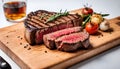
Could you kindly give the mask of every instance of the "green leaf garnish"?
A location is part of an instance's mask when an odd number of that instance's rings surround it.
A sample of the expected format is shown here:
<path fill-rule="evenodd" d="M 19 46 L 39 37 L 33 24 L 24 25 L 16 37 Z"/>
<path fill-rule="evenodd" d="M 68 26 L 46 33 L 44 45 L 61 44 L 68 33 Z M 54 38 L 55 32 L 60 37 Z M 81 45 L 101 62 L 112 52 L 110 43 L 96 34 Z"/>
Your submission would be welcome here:
<path fill-rule="evenodd" d="M 84 28 L 87 22 L 91 21 L 90 20 L 91 15 L 89 14 L 86 19 L 82 24 L 83 29 Z"/>
<path fill-rule="evenodd" d="M 68 15 L 69 13 L 66 9 L 64 13 L 63 11 L 63 14 L 61 9 L 60 12 L 55 14 L 50 17 L 49 18 L 46 22 L 47 23 L 56 19 L 59 17 Z"/>
<path fill-rule="evenodd" d="M 109 16 L 111 14 L 102 14 L 101 13 L 102 17 Z"/>

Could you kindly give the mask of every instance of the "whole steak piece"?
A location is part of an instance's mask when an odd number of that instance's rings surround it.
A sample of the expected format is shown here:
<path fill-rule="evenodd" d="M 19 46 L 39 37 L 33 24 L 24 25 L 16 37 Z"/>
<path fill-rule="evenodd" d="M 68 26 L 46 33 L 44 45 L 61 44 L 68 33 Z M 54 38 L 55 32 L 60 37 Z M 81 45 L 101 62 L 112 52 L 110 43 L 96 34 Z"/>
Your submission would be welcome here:
<path fill-rule="evenodd" d="M 25 28 L 25 37 L 29 44 L 33 45 L 38 44 L 44 43 L 43 42 L 43 35 L 53 32 L 63 29 L 72 27 L 81 26 L 82 22 L 82 17 L 76 14 L 69 14 L 65 16 L 61 16 L 56 19 L 52 21 L 48 22 L 47 21 L 50 17 L 58 13 L 54 12 L 51 12 L 43 10 L 37 10 L 39 11 L 32 12 L 27 15 L 27 17 L 24 22 Z"/>

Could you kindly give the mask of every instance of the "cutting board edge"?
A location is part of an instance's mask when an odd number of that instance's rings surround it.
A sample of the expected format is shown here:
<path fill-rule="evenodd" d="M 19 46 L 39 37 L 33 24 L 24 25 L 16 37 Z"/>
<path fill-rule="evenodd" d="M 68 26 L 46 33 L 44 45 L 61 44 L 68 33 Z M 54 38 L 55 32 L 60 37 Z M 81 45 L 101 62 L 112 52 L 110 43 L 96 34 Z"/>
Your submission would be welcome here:
<path fill-rule="evenodd" d="M 30 67 L 22 61 L 19 57 L 15 55 L 15 53 L 10 50 L 6 45 L 5 47 L 5 43 L 4 45 L 0 40 L 0 49 L 10 57 L 20 68 L 21 66 L 21 69 L 30 69 Z M 12 53 L 12 57 L 11 55 Z M 17 61 L 18 60 L 20 61 Z"/>
<path fill-rule="evenodd" d="M 99 47 L 89 51 L 84 54 L 81 55 L 76 57 L 77 58 L 73 58 L 58 64 L 50 67 L 48 68 L 53 69 L 58 69 L 59 68 L 64 69 L 71 66 L 72 65 L 73 65 L 77 63 L 85 60 L 97 55 L 112 48 L 115 47 L 120 44 L 120 38 L 118 39 L 114 40 L 116 41 L 111 42 L 112 44 L 107 43 L 102 46 L 99 46 Z M 96 52 L 94 53 L 92 52 L 96 51 L 98 52 Z M 92 55 L 89 53 L 93 53 Z M 102 50 L 99 50 L 100 49 Z M 87 57 L 86 58 L 86 56 L 87 56 Z M 80 59 L 82 60 L 79 60 Z M 73 61 L 74 61 L 74 62 L 73 63 Z"/>

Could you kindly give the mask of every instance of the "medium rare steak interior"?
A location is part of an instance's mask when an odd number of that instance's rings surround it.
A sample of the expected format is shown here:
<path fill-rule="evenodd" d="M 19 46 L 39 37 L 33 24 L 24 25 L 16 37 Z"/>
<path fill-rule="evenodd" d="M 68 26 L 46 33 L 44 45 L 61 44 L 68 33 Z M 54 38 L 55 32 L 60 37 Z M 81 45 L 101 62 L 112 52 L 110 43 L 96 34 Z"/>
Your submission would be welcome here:
<path fill-rule="evenodd" d="M 77 49 L 82 47 L 83 48 L 88 48 L 90 43 L 89 42 L 89 34 L 85 31 L 82 32 L 74 33 L 67 35 L 63 35 L 65 36 L 59 37 L 59 38 L 55 40 L 56 46 L 58 50 L 67 51 L 73 51 L 77 50 Z"/>
<path fill-rule="evenodd" d="M 73 27 L 80 26 L 82 24 L 82 20 L 81 16 L 80 16 L 76 14 L 69 14 L 65 16 L 61 16 L 56 19 L 52 21 L 48 22 L 47 21 L 50 17 L 58 13 L 54 12 L 51 12 L 43 10 L 39 10 L 34 12 L 29 13 L 27 17 L 24 22 L 25 26 L 25 37 L 29 44 L 33 45 L 35 44 L 39 44 L 43 43 L 43 35 L 53 32 L 63 29 Z"/>
<path fill-rule="evenodd" d="M 47 34 L 43 36 L 44 44 L 45 44 L 47 48 L 52 49 L 56 49 L 55 42 L 56 39 L 64 35 L 67 35 L 73 33 L 82 31 L 82 27 L 71 27 L 73 28 L 69 28 L 61 30 L 51 33 Z"/>
<path fill-rule="evenodd" d="M 89 42 L 89 34 L 84 30 L 80 27 L 71 27 L 73 28 L 69 28 L 61 30 L 51 33 L 47 34 L 43 36 L 44 44 L 45 44 L 47 48 L 52 49 L 56 49 L 57 47 L 58 50 L 65 51 L 76 51 L 77 49 L 82 47 L 83 48 L 88 48 L 90 43 Z"/>

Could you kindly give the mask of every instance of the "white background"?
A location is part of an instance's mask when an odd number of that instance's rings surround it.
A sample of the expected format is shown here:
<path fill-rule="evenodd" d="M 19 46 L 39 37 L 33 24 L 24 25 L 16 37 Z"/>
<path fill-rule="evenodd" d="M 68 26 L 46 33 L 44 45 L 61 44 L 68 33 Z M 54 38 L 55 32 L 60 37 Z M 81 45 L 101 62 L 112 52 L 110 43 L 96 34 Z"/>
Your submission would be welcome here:
<path fill-rule="evenodd" d="M 92 8 L 97 12 L 108 13 L 111 15 L 106 18 L 113 18 L 117 16 L 120 16 L 120 0 L 28 0 L 27 11 L 28 14 L 29 12 L 41 9 L 52 11 L 59 11 L 60 9 L 67 10 L 65 9 L 69 10 L 67 11 L 77 9 L 83 7 L 84 4 L 89 3 L 87 4 L 92 5 Z M 101 54 L 89 59 L 79 63 L 69 68 L 70 69 L 120 69 L 120 44 L 119 46 L 105 52 Z M 11 25 L 12 25 L 16 23 L 11 23 L 7 22 L 4 16 L 2 5 L 2 0 L 0 2 L 0 28 L 1 28 Z M 20 69 L 20 67 L 14 62 L 1 50 L 0 51 L 0 56 L 2 56 L 12 67 L 12 69 Z M 2 37 L 1 35 L 0 37 Z"/>

